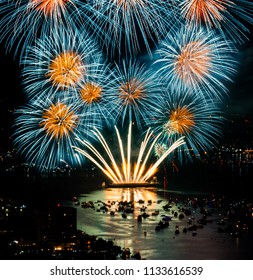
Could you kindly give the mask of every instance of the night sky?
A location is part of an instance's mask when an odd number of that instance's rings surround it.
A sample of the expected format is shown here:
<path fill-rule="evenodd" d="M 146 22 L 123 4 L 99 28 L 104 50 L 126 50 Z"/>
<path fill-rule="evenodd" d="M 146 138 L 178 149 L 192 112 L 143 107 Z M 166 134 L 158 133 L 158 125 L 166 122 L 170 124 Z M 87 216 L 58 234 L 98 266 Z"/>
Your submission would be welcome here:
<path fill-rule="evenodd" d="M 253 134 L 253 34 L 251 31 L 250 39 L 249 41 L 240 46 L 240 50 L 238 54 L 238 59 L 239 63 L 237 69 L 238 73 L 233 77 L 234 83 L 228 83 L 229 92 L 227 97 L 224 97 L 223 105 L 224 115 L 226 120 L 223 129 L 224 139 L 239 138 L 241 139 L 246 137 L 248 142 L 252 144 Z M 1 118 L 1 125 L 0 140 L 1 150 L 12 146 L 10 138 L 13 121 L 13 111 L 17 106 L 22 105 L 26 102 L 24 93 L 22 91 L 22 78 L 20 77 L 21 71 L 18 62 L 18 58 L 15 60 L 12 53 L 6 54 L 3 43 L 0 47 L 1 85 L 0 110 Z"/>
<path fill-rule="evenodd" d="M 239 62 L 237 71 L 238 71 L 234 78 L 234 82 L 231 86 L 229 96 L 227 99 L 227 104 L 229 105 L 228 112 L 230 114 L 236 114 L 249 116 L 253 117 L 253 36 L 251 35 L 252 40 L 251 40 L 241 47 L 241 49 L 238 55 L 238 62 Z"/>

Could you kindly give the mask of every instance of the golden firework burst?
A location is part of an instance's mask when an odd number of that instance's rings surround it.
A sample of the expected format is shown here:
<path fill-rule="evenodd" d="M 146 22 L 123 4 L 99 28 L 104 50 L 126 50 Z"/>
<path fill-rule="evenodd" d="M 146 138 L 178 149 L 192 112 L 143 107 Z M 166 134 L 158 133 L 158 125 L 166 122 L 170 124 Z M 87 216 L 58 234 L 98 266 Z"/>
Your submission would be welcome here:
<path fill-rule="evenodd" d="M 200 81 L 207 75 L 208 75 L 211 63 L 211 53 L 208 47 L 199 42 L 191 42 L 184 46 L 181 51 L 177 58 L 177 61 L 175 65 L 176 71 L 184 83 L 191 84 L 193 77 Z"/>
<path fill-rule="evenodd" d="M 169 121 L 165 124 L 164 125 L 164 130 L 170 133 L 177 133 L 182 135 L 183 134 L 189 133 L 192 127 L 195 125 L 194 116 L 187 108 L 186 106 L 185 106 L 181 108 L 179 107 L 176 109 L 171 111 Z"/>
<path fill-rule="evenodd" d="M 32 5 L 37 11 L 42 12 L 47 16 L 51 16 L 58 12 L 60 10 L 64 9 L 65 6 L 68 1 L 69 3 L 69 0 L 32 0 L 31 3 Z"/>
<path fill-rule="evenodd" d="M 58 139 L 63 137 L 65 135 L 69 135 L 69 134 L 77 125 L 78 117 L 70 109 L 66 104 L 62 103 L 55 104 L 57 105 L 52 104 L 43 114 L 42 119 L 44 119 L 40 122 L 40 126 L 44 128 L 44 129 L 47 133 L 52 135 L 53 137 Z"/>
<path fill-rule="evenodd" d="M 193 20 L 197 20 L 195 21 L 200 22 L 202 21 L 209 25 L 210 27 L 215 26 L 215 21 L 221 22 L 224 18 L 222 14 L 225 11 L 227 11 L 227 7 L 235 4 L 233 2 L 228 0 L 224 1 L 220 0 L 219 1 L 215 0 L 189 0 L 187 4 L 187 10 L 185 14 L 186 19 Z"/>
<path fill-rule="evenodd" d="M 81 99 L 87 103 L 90 104 L 94 102 L 99 102 L 100 98 L 101 100 L 102 91 L 102 87 L 97 84 L 98 83 L 90 82 L 86 82 L 82 87 L 80 91 Z"/>
<path fill-rule="evenodd" d="M 82 61 L 80 55 L 74 52 L 67 52 L 67 51 L 59 54 L 53 59 L 49 66 L 49 71 L 46 75 L 52 82 L 55 85 L 61 88 L 62 89 L 67 88 L 70 86 L 75 86 L 80 79 L 84 73 L 84 66 Z"/>

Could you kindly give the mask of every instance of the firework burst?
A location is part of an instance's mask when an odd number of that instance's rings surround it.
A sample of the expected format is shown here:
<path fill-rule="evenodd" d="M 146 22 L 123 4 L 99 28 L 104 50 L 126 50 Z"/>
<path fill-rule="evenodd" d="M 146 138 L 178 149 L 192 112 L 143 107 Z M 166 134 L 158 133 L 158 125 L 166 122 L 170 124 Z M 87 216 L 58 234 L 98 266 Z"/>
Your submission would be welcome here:
<path fill-rule="evenodd" d="M 152 55 L 151 46 L 156 44 L 168 31 L 172 26 L 175 21 L 171 20 L 175 13 L 176 6 L 172 4 L 175 1 L 145 0 L 93 0 L 94 5 L 101 14 L 105 15 L 105 20 L 103 24 L 106 36 L 103 44 L 114 53 L 115 48 L 120 51 L 124 49 L 125 53 L 136 54 L 144 47 Z"/>
<path fill-rule="evenodd" d="M 156 143 L 154 147 L 154 152 L 157 158 L 159 158 L 168 150 L 168 146 L 164 143 Z"/>
<path fill-rule="evenodd" d="M 236 62 L 234 57 L 236 50 L 226 41 L 219 36 L 215 36 L 211 31 L 207 31 L 201 27 L 189 26 L 183 26 L 178 31 L 169 33 L 165 39 L 161 44 L 157 51 L 158 59 L 153 63 L 159 65 L 156 73 L 173 91 L 178 90 L 184 90 L 185 88 L 189 88 L 196 92 L 202 93 L 203 95 L 207 95 L 212 98 L 217 98 L 221 99 L 223 94 L 228 92 L 226 85 L 226 82 L 232 82 L 231 76 L 236 72 L 235 68 Z"/>
<path fill-rule="evenodd" d="M 221 136 L 221 129 L 222 121 L 221 112 L 216 104 L 214 104 L 213 100 L 205 99 L 199 94 L 193 94 L 189 90 L 186 92 L 172 93 L 164 92 L 164 96 L 157 101 L 157 106 L 159 110 L 154 111 L 147 120 L 147 126 L 151 127 L 155 135 L 162 133 L 160 144 L 168 145 L 180 137 L 185 136 L 185 145 L 177 149 L 178 157 L 181 162 L 185 159 L 190 159 L 193 157 L 199 157 L 200 153 L 206 151 L 211 150 Z M 155 152 L 159 157 L 160 153 L 160 149 Z M 163 149 L 165 147 L 161 146 L 159 147 Z"/>
<path fill-rule="evenodd" d="M 51 172 L 56 168 L 62 166 L 62 162 L 66 162 L 72 167 L 80 166 L 83 160 L 73 151 L 72 146 L 79 144 L 76 140 L 77 137 L 85 137 L 87 138 L 91 136 L 90 131 L 91 127 L 83 127 L 81 124 L 81 119 L 92 117 L 88 116 L 80 115 L 80 106 L 76 104 L 68 104 L 66 101 L 58 99 L 58 101 L 53 102 L 50 98 L 37 100 L 35 103 L 29 103 L 15 111 L 15 116 L 14 131 L 13 135 L 14 139 L 14 145 L 22 156 L 23 155 L 27 163 L 42 172 Z"/>
<path fill-rule="evenodd" d="M 253 24 L 253 5 L 252 1 L 238 0 L 222 0 L 224 1 L 216 0 L 182 0 L 179 4 L 181 11 L 182 16 L 186 19 L 187 22 L 194 23 L 206 26 L 209 30 L 214 29 L 218 31 L 223 37 L 228 37 L 235 42 L 243 43 L 247 37 L 250 32 L 246 23 Z"/>
<path fill-rule="evenodd" d="M 96 75 L 97 71 L 98 65 L 102 63 L 102 56 L 93 40 L 85 33 L 74 32 L 74 33 L 62 30 L 60 31 L 55 31 L 54 37 L 45 38 L 42 40 L 38 38 L 36 45 L 28 48 L 26 55 L 22 61 L 22 65 L 24 66 L 22 73 L 24 87 L 28 98 L 33 100 L 44 95 L 53 97 L 58 92 L 75 93 L 75 97 L 78 95 L 82 80 L 90 75 Z"/>
<path fill-rule="evenodd" d="M 151 110 L 155 110 L 154 96 L 159 95 L 160 90 L 158 81 L 155 78 L 151 69 L 146 68 L 145 64 L 144 64 L 139 61 L 135 60 L 131 60 L 127 61 L 125 59 L 121 65 L 116 65 L 114 71 L 114 85 L 112 88 L 112 95 L 114 95 L 114 100 L 115 108 L 114 112 L 116 122 L 120 121 L 123 126 L 126 121 L 136 122 L 137 126 L 141 128 L 143 120 L 149 115 Z"/>
<path fill-rule="evenodd" d="M 38 38 L 44 39 L 55 35 L 55 29 L 76 30 L 81 23 L 82 30 L 94 31 L 92 33 L 98 35 L 101 28 L 95 24 L 95 20 L 100 17 L 99 13 L 88 4 L 83 1 L 75 0 L 14 0 L 2 0 L 0 4 L 0 13 L 1 17 L 0 24 L 0 42 L 5 41 L 7 51 L 14 49 L 14 54 L 15 56 L 19 55 L 21 60 L 27 47 L 33 45 L 35 40 Z"/>
<path fill-rule="evenodd" d="M 109 128 L 114 121 L 112 112 L 114 111 L 115 107 L 114 98 L 114 94 L 112 94 L 111 89 L 114 85 L 113 72 L 112 72 L 109 64 L 107 64 L 104 60 L 104 64 L 98 64 L 94 67 L 92 67 L 92 71 L 83 76 L 80 82 L 77 90 L 78 94 L 78 102 L 82 105 L 82 109 L 85 114 L 95 114 L 96 117 L 91 120 L 94 126 L 106 124 Z M 87 123 L 87 119 L 83 121 Z M 92 125 L 91 123 L 88 125 Z"/>

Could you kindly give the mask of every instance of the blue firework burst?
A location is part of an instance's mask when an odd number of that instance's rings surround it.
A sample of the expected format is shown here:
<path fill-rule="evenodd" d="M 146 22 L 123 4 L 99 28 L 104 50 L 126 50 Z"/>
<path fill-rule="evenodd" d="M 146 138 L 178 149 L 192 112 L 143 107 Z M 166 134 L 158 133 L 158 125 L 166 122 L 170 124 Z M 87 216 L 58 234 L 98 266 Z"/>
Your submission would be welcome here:
<path fill-rule="evenodd" d="M 115 116 L 115 123 L 121 122 L 122 126 L 127 122 L 136 122 L 138 128 L 141 129 L 143 123 L 145 118 L 149 116 L 151 110 L 155 110 L 155 96 L 159 95 L 160 91 L 159 82 L 154 75 L 152 69 L 147 68 L 145 64 L 137 60 L 133 59 L 134 60 L 123 60 L 122 64 L 116 64 L 113 70 L 114 79 L 113 84 L 110 91 L 111 101 L 114 107 L 113 113 Z"/>
<path fill-rule="evenodd" d="M 36 44 L 28 48 L 25 56 L 22 60 L 22 75 L 25 94 L 29 100 L 35 100 L 39 98 L 50 96 L 52 97 L 63 92 L 70 96 L 74 94 L 77 98 L 82 81 L 90 76 L 96 76 L 98 72 L 98 65 L 102 65 L 103 62 L 101 53 L 98 49 L 97 45 L 89 36 L 86 32 L 72 32 L 63 29 L 54 31 L 54 37 L 47 37 L 43 39 L 37 39 Z"/>
<path fill-rule="evenodd" d="M 223 95 L 228 93 L 227 84 L 232 82 L 232 78 L 236 71 L 236 50 L 229 42 L 209 31 L 201 27 L 183 25 L 177 31 L 173 31 L 169 33 L 156 51 L 157 57 L 154 63 L 156 73 L 172 91 L 188 88 L 214 99 L 218 98 L 221 99 Z"/>
<path fill-rule="evenodd" d="M 99 22 L 100 13 L 85 1 L 73 0 L 62 0 L 58 1 L 50 0 L 2 0 L 0 3 L 0 13 L 1 17 L 0 24 L 0 42 L 5 42 L 6 50 L 9 51 L 14 50 L 14 56 L 21 59 L 25 53 L 26 47 L 33 45 L 35 39 L 39 38 L 44 39 L 55 35 L 55 29 L 65 29 L 73 31 L 80 27 L 83 30 L 89 30 L 94 36 L 98 36 L 101 29 L 95 22 Z"/>
<path fill-rule="evenodd" d="M 41 172 L 51 172 L 56 168 L 62 166 L 63 162 L 68 164 L 73 168 L 80 166 L 84 161 L 73 151 L 72 146 L 78 144 L 77 138 L 83 137 L 88 139 L 93 136 L 90 132 L 92 127 L 82 125 L 82 118 L 92 118 L 95 116 L 80 114 L 80 104 L 76 103 L 70 103 L 67 101 L 60 98 L 57 100 L 53 101 L 49 98 L 43 98 L 34 102 L 30 102 L 24 106 L 17 108 L 14 113 L 15 119 L 13 127 L 14 131 L 13 135 L 14 143 L 14 147 L 16 147 L 19 154 L 23 156 L 27 164 L 34 167 Z"/>
<path fill-rule="evenodd" d="M 104 35 L 102 44 L 106 46 L 106 48 L 114 54 L 115 49 L 124 54 L 136 54 L 143 48 L 151 54 L 152 54 L 151 49 L 168 31 L 174 24 L 177 19 L 176 13 L 177 7 L 174 3 L 174 1 L 146 0 L 94 0 L 96 1 L 91 1 L 98 11 L 104 16 L 103 21 L 104 31 Z M 102 20 L 101 17 L 96 19 Z"/>
<path fill-rule="evenodd" d="M 158 98 L 156 103 L 158 109 L 153 111 L 146 120 L 146 124 L 154 131 L 154 136 L 162 132 L 161 144 L 169 145 L 184 135 L 186 144 L 183 146 L 178 148 L 177 153 L 178 159 L 182 162 L 185 160 L 191 159 L 194 157 L 199 157 L 202 152 L 211 150 L 213 146 L 215 146 L 222 135 L 222 125 L 223 123 L 222 112 L 219 107 L 219 104 L 210 99 L 203 98 L 203 96 L 199 94 L 194 94 L 190 91 L 183 92 L 183 91 L 171 93 L 165 90 L 163 94 Z"/>
<path fill-rule="evenodd" d="M 113 72 L 111 68 L 109 63 L 108 65 L 105 59 L 104 62 L 100 64 L 95 65 L 84 75 L 82 77 L 76 90 L 78 97 L 74 94 L 69 96 L 73 98 L 73 101 L 82 104 L 81 108 L 85 114 L 92 114 L 96 116 L 95 118 L 83 120 L 84 124 L 88 121 L 93 123 L 89 123 L 89 126 L 105 126 L 105 125 L 111 128 L 114 122 L 114 117 L 113 112 L 115 109 L 114 94 L 112 90 L 114 83 L 114 79 Z"/>

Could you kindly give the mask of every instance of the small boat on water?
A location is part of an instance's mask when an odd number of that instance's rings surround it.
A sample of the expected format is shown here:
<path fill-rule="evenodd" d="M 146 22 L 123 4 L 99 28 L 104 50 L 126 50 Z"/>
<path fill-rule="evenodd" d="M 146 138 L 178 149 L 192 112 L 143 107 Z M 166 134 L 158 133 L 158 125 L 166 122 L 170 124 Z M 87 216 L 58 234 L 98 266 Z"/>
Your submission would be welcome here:
<path fill-rule="evenodd" d="M 162 221 L 169 221 L 173 218 L 172 217 L 165 215 L 162 217 Z"/>

